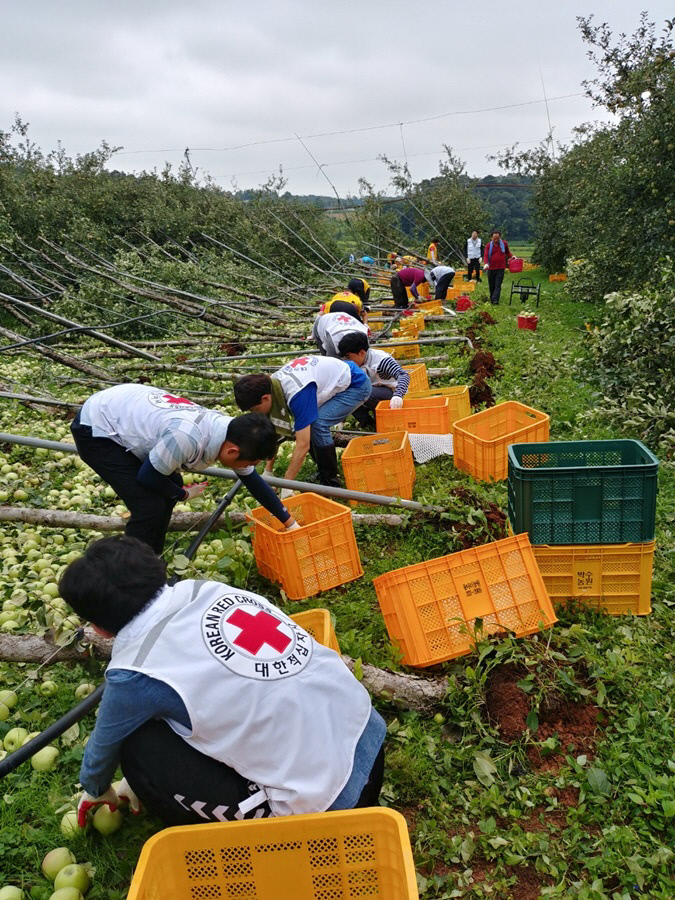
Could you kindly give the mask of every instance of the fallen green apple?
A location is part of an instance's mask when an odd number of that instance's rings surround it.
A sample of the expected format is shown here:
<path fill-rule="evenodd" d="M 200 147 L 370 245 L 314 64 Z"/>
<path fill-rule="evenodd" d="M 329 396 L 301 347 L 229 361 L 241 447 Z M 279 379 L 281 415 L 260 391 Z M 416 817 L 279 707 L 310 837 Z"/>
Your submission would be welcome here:
<path fill-rule="evenodd" d="M 116 832 L 122 826 L 123 820 L 123 816 L 119 810 L 112 812 L 107 804 L 102 804 L 96 811 L 93 817 L 93 827 L 101 834 L 106 837 Z"/>
<path fill-rule="evenodd" d="M 43 859 L 41 866 L 43 874 L 50 880 L 54 881 L 58 872 L 66 866 L 76 863 L 76 858 L 72 851 L 66 847 L 59 847 L 48 852 Z"/>
<path fill-rule="evenodd" d="M 84 900 L 83 895 L 78 889 L 70 887 L 65 887 L 55 890 L 50 896 L 49 900 Z"/>
<path fill-rule="evenodd" d="M 4 886 L 0 891 L 0 900 L 24 900 L 25 896 L 24 891 L 17 887 L 13 886 Z"/>
<path fill-rule="evenodd" d="M 67 837 L 73 837 L 79 834 L 80 830 L 77 819 L 78 818 L 77 811 L 72 810 L 65 813 L 62 818 L 60 824 L 60 829 L 63 835 Z"/>
<path fill-rule="evenodd" d="M 9 709 L 15 708 L 17 701 L 17 696 L 15 692 L 11 690 L 2 690 L 0 693 L 0 702 L 4 703 Z"/>
<path fill-rule="evenodd" d="M 59 750 L 53 746 L 46 746 L 31 757 L 31 765 L 34 770 L 40 772 L 50 771 L 54 768 L 59 757 Z"/>
<path fill-rule="evenodd" d="M 81 864 L 73 863 L 66 866 L 57 873 L 54 882 L 54 886 L 56 890 L 63 888 L 73 888 L 84 894 L 87 890 L 89 886 L 89 876 L 86 869 Z"/>
<path fill-rule="evenodd" d="M 90 695 L 95 689 L 95 685 L 88 683 L 81 683 L 75 690 L 75 697 L 78 699 L 83 699 Z"/>
<path fill-rule="evenodd" d="M 45 697 L 50 697 L 54 695 L 58 690 L 57 684 L 53 681 L 48 680 L 40 684 L 37 689 L 40 694 Z"/>
<path fill-rule="evenodd" d="M 3 743 L 4 749 L 9 752 L 13 752 L 21 747 L 28 734 L 27 728 L 17 727 L 16 728 L 10 729 L 5 736 Z"/>

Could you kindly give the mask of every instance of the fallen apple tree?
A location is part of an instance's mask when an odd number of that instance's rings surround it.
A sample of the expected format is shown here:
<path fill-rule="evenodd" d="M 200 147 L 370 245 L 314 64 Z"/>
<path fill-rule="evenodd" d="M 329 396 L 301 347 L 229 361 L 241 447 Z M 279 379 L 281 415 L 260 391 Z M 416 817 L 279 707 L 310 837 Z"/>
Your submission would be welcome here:
<path fill-rule="evenodd" d="M 386 671 L 343 655 L 344 662 L 356 674 L 367 689 L 374 695 L 384 700 L 394 702 L 406 708 L 426 712 L 443 702 L 448 686 L 446 677 L 425 677 L 404 673 Z M 90 629 L 86 627 L 81 641 L 58 649 L 56 644 L 46 636 L 0 634 L 0 660 L 15 663 L 35 663 L 42 664 L 76 660 L 92 657 L 103 660 L 110 659 L 113 640 L 103 638 Z"/>

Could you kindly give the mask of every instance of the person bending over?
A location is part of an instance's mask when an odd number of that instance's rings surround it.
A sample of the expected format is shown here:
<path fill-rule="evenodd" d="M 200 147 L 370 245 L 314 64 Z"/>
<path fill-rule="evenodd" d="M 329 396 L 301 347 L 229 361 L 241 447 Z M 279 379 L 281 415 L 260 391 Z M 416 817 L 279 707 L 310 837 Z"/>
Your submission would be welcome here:
<path fill-rule="evenodd" d="M 96 541 L 64 571 L 59 584 L 60 594 L 80 617 L 90 622 L 101 636 L 114 638 L 111 658 L 105 674 L 105 690 L 94 729 L 84 751 L 79 780 L 85 790 L 78 804 L 78 825 L 85 827 L 89 811 L 103 802 L 113 807 L 125 796 L 137 812 L 140 801 L 168 826 L 318 812 L 376 805 L 383 780 L 385 722 L 373 708 L 368 693 L 334 651 L 323 646 L 264 597 L 220 582 L 186 580 L 167 585 L 164 562 L 146 545 L 133 538 L 115 536 Z M 125 779 L 117 791 L 110 786 L 119 764 Z"/>
<path fill-rule="evenodd" d="M 327 357 L 304 356 L 291 361 L 272 375 L 260 374 L 243 376 L 234 383 L 234 396 L 240 409 L 261 412 L 269 417 L 281 440 L 295 439 L 295 446 L 284 478 L 295 479 L 309 451 L 316 462 L 320 481 L 323 485 L 342 486 L 338 477 L 337 456 L 329 428 L 341 422 L 367 399 L 371 392 L 371 382 L 357 364 Z M 274 458 L 267 463 L 267 471 L 273 471 Z"/>
<path fill-rule="evenodd" d="M 137 384 L 122 384 L 96 393 L 88 398 L 72 423 L 71 429 L 79 455 L 120 497 L 131 513 L 125 529 L 127 535 L 142 540 L 161 555 L 173 508 L 178 501 L 191 499 L 205 490 L 206 483 L 183 487 L 180 469 L 200 471 L 218 462 L 233 469 L 252 495 L 288 528 L 299 527 L 272 489 L 254 469 L 257 462 L 275 455 L 276 434 L 265 416 L 255 415 L 231 417 L 206 408 L 160 388 Z"/>
<path fill-rule="evenodd" d="M 338 346 L 341 338 L 352 331 L 358 331 L 367 336 L 369 332 L 368 327 L 362 323 L 358 315 L 351 315 L 345 312 L 331 312 L 317 315 L 312 328 L 312 336 L 315 341 L 320 352 L 324 356 L 339 357 Z"/>
<path fill-rule="evenodd" d="M 352 413 L 362 427 L 367 428 L 375 427 L 374 411 L 380 401 L 389 400 L 390 409 L 400 409 L 403 405 L 403 399 L 409 388 L 410 382 L 409 375 L 392 356 L 382 350 L 370 347 L 367 337 L 359 332 L 352 332 L 341 339 L 339 346 L 340 356 L 356 364 L 366 372 L 372 385 L 371 396 Z"/>

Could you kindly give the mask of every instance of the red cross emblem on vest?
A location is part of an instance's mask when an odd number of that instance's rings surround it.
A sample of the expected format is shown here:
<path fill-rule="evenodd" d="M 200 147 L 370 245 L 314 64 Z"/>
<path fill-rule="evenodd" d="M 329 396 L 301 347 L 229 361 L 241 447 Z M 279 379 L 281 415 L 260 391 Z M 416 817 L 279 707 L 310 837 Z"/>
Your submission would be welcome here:
<path fill-rule="evenodd" d="M 232 624 L 242 630 L 233 643 L 255 656 L 266 643 L 279 653 L 283 653 L 291 642 L 291 638 L 279 631 L 280 621 L 270 614 L 262 610 L 253 615 L 241 609 L 237 609 L 228 619 L 228 624 Z"/>
<path fill-rule="evenodd" d="M 306 365 L 309 363 L 309 359 L 305 357 L 296 359 L 289 364 L 291 368 L 295 368 L 298 365 Z"/>
<path fill-rule="evenodd" d="M 353 318 L 345 314 L 340 314 L 337 319 L 336 321 L 343 323 L 349 323 L 351 320 Z"/>
<path fill-rule="evenodd" d="M 163 394 L 162 397 L 167 403 L 172 404 L 184 404 L 195 405 L 189 400 L 181 397 L 177 397 L 173 395 L 167 394 Z"/>

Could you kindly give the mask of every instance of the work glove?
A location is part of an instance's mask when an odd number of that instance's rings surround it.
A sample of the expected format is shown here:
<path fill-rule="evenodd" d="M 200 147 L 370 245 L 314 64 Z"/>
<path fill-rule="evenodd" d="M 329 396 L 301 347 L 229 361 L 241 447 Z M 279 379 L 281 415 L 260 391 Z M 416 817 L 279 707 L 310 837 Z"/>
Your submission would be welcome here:
<path fill-rule="evenodd" d="M 202 482 L 185 487 L 184 486 L 185 495 L 184 500 L 191 500 L 202 494 L 208 485 L 208 482 Z"/>
<path fill-rule="evenodd" d="M 88 814 L 91 809 L 103 804 L 107 804 L 112 812 L 116 811 L 118 804 L 118 797 L 116 792 L 111 785 L 106 792 L 98 797 L 94 797 L 84 791 L 79 801 L 77 811 L 77 816 L 78 826 L 82 828 L 86 827 Z"/>
<path fill-rule="evenodd" d="M 138 797 L 130 786 L 126 778 L 122 778 L 115 786 L 115 789 L 120 805 L 125 801 L 127 802 L 131 811 L 135 815 L 139 815 L 141 808 L 141 804 Z"/>
<path fill-rule="evenodd" d="M 487 273 L 488 269 L 488 264 L 484 264 L 483 268 Z"/>
<path fill-rule="evenodd" d="M 468 257 L 466 260 L 467 265 L 471 264 L 470 263 L 470 259 Z"/>
<path fill-rule="evenodd" d="M 295 521 L 286 528 L 286 532 L 291 531 L 299 530 L 301 527 L 297 521 Z"/>
<path fill-rule="evenodd" d="M 403 398 L 397 395 L 391 396 L 389 407 L 390 405 L 390 409 L 395 410 L 401 409 L 403 406 Z"/>
<path fill-rule="evenodd" d="M 282 488 L 280 492 L 280 496 L 281 500 L 287 499 L 295 495 L 295 492 L 291 489 Z"/>

